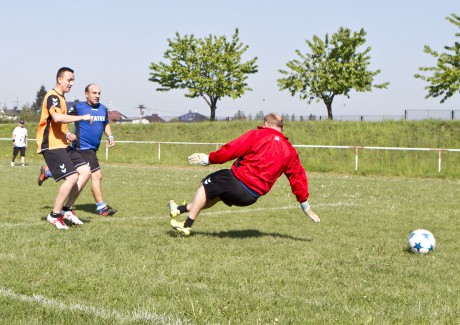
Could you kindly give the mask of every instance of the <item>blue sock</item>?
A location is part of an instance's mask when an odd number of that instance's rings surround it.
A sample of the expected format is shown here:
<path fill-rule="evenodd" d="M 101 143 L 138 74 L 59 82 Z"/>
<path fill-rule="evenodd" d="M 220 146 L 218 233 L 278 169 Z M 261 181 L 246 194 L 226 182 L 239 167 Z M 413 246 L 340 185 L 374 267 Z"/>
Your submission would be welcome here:
<path fill-rule="evenodd" d="M 46 177 L 50 178 L 54 178 L 53 177 L 49 169 L 47 169 L 45 173 Z"/>
<path fill-rule="evenodd" d="M 96 207 L 97 211 L 99 211 L 105 208 L 107 206 L 103 201 L 99 203 L 96 203 Z"/>

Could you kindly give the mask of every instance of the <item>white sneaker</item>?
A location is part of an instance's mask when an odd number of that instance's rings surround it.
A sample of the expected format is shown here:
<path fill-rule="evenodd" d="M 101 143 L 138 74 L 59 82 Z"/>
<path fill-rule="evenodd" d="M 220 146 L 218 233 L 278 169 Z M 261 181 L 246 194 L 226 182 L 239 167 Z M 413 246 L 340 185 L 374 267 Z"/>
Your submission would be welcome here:
<path fill-rule="evenodd" d="M 47 217 L 47 221 L 56 226 L 57 229 L 69 229 L 67 225 L 64 223 L 63 216 L 56 218 L 51 217 L 51 215 L 48 215 Z"/>
<path fill-rule="evenodd" d="M 83 223 L 76 215 L 75 211 L 73 210 L 69 211 L 61 211 L 61 214 L 63 214 L 63 218 L 68 220 L 74 224 L 77 225 L 82 225 Z"/>
<path fill-rule="evenodd" d="M 11 167 L 14 167 L 15 165 L 15 164 L 12 160 L 11 162 Z"/>

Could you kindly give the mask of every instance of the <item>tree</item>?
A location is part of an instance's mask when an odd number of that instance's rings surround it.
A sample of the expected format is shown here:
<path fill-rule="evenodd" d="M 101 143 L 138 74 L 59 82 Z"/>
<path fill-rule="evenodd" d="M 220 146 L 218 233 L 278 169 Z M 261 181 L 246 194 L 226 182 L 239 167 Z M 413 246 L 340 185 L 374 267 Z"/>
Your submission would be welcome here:
<path fill-rule="evenodd" d="M 211 113 L 211 121 L 215 121 L 215 112 L 217 108 L 217 103 L 221 98 L 228 97 L 235 99 L 240 97 L 247 91 L 251 91 L 246 82 L 249 74 L 257 73 L 256 57 L 246 62 L 242 62 L 242 56 L 249 47 L 241 43 L 238 36 L 238 28 L 229 42 L 225 36 L 218 37 L 211 35 L 202 39 L 196 39 L 193 35 L 181 37 L 177 32 L 174 40 L 168 39 L 169 47 L 164 54 L 164 58 L 170 61 L 169 64 L 161 62 L 150 64 L 151 71 L 149 80 L 161 85 L 156 91 L 168 91 L 172 89 L 187 89 L 186 97 L 193 98 L 202 97 L 210 107 Z"/>
<path fill-rule="evenodd" d="M 21 111 L 19 113 L 19 118 L 26 121 L 31 122 L 38 122 L 39 120 L 39 115 L 35 112 L 33 111 L 31 106 L 27 103 L 21 107 Z"/>
<path fill-rule="evenodd" d="M 43 100 L 46 95 L 47 92 L 44 85 L 43 84 L 37 92 L 35 101 L 33 102 L 31 106 L 31 110 L 35 113 L 38 113 L 41 109 L 42 104 Z"/>
<path fill-rule="evenodd" d="M 240 110 L 238 110 L 234 115 L 234 119 L 237 120 L 246 120 L 246 117 L 244 112 Z"/>
<path fill-rule="evenodd" d="M 443 103 L 449 98 L 460 91 L 460 42 L 455 42 L 453 46 L 444 46 L 444 48 L 447 52 L 439 54 L 427 45 L 424 46 L 424 52 L 429 54 L 438 59 L 436 67 L 420 67 L 419 71 L 433 72 L 432 76 L 426 76 L 415 73 L 414 77 L 428 82 L 430 84 L 424 88 L 429 92 L 425 97 L 426 98 L 443 96 L 440 102 Z M 451 16 L 445 17 L 448 21 L 460 28 L 460 17 L 452 12 Z M 460 33 L 456 33 L 455 36 L 460 38 Z"/>
<path fill-rule="evenodd" d="M 255 118 L 257 120 L 263 120 L 265 115 L 264 116 L 264 112 L 261 110 L 257 112 Z"/>
<path fill-rule="evenodd" d="M 359 92 L 371 91 L 372 87 L 377 88 L 387 88 L 390 83 L 372 84 L 374 78 L 381 70 L 371 71 L 367 69 L 370 62 L 369 53 L 372 47 L 368 47 L 362 52 L 357 52 L 358 47 L 365 44 L 366 32 L 362 29 L 358 32 L 351 33 L 349 29 L 341 27 L 336 34 L 335 32 L 329 40 L 329 34 L 325 34 L 325 41 L 321 40 L 318 36 L 314 35 L 312 41 L 305 40 L 312 53 L 302 54 L 299 50 L 295 50 L 300 59 L 294 59 L 286 64 L 290 71 L 280 70 L 278 71 L 286 77 L 278 79 L 278 86 L 280 90 L 288 90 L 293 97 L 298 92 L 301 100 L 306 99 L 309 105 L 315 99 L 317 103 L 322 100 L 326 106 L 328 114 L 328 119 L 333 120 L 332 107 L 333 100 L 336 95 L 344 95 L 350 97 L 349 93 L 353 89 Z"/>

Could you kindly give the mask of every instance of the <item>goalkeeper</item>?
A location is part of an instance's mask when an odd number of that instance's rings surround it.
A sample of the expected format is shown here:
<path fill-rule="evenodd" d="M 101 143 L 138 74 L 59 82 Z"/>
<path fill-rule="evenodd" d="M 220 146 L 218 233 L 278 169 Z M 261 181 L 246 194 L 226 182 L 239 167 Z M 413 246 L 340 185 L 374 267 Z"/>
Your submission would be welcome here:
<path fill-rule="evenodd" d="M 205 177 L 201 182 L 191 203 L 178 205 L 172 200 L 168 203 L 172 228 L 181 234 L 186 236 L 190 234 L 192 226 L 202 209 L 206 209 L 221 201 L 230 206 L 248 206 L 254 204 L 259 197 L 268 193 L 278 178 L 284 173 L 289 180 L 292 191 L 305 214 L 315 222 L 320 222 L 320 218 L 312 211 L 308 201 L 309 196 L 307 175 L 301 163 L 296 150 L 283 134 L 283 119 L 279 114 L 271 113 L 264 117 L 264 126 L 259 126 L 257 130 L 252 130 L 231 141 L 218 150 L 209 154 L 195 153 L 188 157 L 189 163 L 195 165 L 221 164 L 235 159 L 231 169 L 219 170 Z M 175 218 L 182 213 L 188 212 L 188 216 L 184 222 L 177 221 Z"/>

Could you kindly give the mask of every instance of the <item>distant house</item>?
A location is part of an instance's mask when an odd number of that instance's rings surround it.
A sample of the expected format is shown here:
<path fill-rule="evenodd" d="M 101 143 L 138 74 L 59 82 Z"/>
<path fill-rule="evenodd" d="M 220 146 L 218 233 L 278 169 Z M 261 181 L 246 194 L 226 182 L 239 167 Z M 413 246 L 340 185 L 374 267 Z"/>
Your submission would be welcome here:
<path fill-rule="evenodd" d="M 132 119 L 130 119 L 126 116 L 117 111 L 113 110 L 109 110 L 108 113 L 109 122 L 112 123 L 132 123 Z"/>
<path fill-rule="evenodd" d="M 199 122 L 208 121 L 209 119 L 209 118 L 203 115 L 196 112 L 192 112 L 191 109 L 188 113 L 178 117 L 177 120 L 177 121 L 182 122 Z"/>
<path fill-rule="evenodd" d="M 146 119 L 150 123 L 156 123 L 161 122 L 159 123 L 164 123 L 165 121 L 164 119 L 158 116 L 158 114 L 153 114 L 149 116 L 146 116 L 142 119 Z"/>
<path fill-rule="evenodd" d="M 17 110 L 2 109 L 0 112 L 0 121 L 11 122 L 11 121 L 15 121 L 19 119 L 19 111 Z"/>

